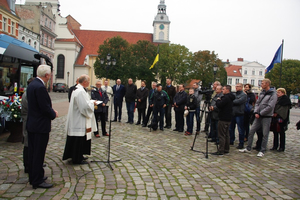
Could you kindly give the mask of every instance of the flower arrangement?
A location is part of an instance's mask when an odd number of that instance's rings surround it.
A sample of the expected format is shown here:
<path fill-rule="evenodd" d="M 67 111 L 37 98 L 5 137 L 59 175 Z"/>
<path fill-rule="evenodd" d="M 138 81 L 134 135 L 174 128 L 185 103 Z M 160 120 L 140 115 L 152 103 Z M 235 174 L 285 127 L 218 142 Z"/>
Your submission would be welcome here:
<path fill-rule="evenodd" d="M 18 122 L 22 122 L 21 113 L 21 100 L 22 100 L 18 94 L 16 93 L 15 95 L 11 96 L 6 99 L 0 101 L 0 116 L 6 120 L 7 121 Z"/>

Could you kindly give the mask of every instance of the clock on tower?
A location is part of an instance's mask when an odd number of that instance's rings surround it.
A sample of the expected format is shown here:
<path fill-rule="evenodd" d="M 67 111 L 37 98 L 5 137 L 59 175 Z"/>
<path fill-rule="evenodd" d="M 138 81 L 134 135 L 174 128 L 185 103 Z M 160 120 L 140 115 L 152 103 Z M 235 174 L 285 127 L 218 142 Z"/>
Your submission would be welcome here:
<path fill-rule="evenodd" d="M 168 17 L 166 14 L 166 7 L 165 2 L 164 0 L 160 0 L 160 4 L 158 6 L 158 11 L 156 16 L 153 22 L 154 31 L 153 34 L 153 42 L 160 43 L 169 43 L 169 36 L 170 22 Z"/>

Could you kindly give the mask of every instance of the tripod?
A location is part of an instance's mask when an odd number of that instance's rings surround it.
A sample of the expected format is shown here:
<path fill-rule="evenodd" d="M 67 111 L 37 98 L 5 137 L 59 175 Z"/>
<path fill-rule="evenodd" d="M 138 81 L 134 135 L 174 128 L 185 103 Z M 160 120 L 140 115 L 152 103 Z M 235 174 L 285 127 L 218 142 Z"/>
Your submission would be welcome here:
<path fill-rule="evenodd" d="M 93 162 L 98 162 L 107 163 L 110 169 L 113 170 L 114 170 L 111 165 L 111 163 L 120 162 L 121 160 L 122 159 L 117 160 L 113 160 L 113 161 L 110 160 L 111 144 L 111 126 L 112 118 L 111 120 L 112 116 L 112 99 L 110 102 L 110 113 L 109 128 L 109 135 L 108 146 L 108 150 L 107 161 L 90 161 Z M 106 94 L 110 94 L 113 98 L 113 94 L 108 93 Z"/>
<path fill-rule="evenodd" d="M 209 108 L 210 106 L 210 104 L 211 94 L 204 94 L 206 95 L 206 99 L 203 105 L 201 110 L 200 108 L 201 113 L 199 117 L 199 121 L 196 123 L 199 123 L 199 130 L 201 130 L 201 124 L 204 114 L 205 116 L 205 126 L 204 130 L 206 134 L 206 150 L 205 152 L 194 150 L 194 146 L 198 135 L 200 134 L 198 133 L 196 133 L 194 138 L 193 143 L 190 150 L 202 153 L 206 156 L 204 157 L 208 159 L 208 132 L 210 125 L 211 112 Z M 217 151 L 218 149 L 218 144 L 217 146 Z"/>

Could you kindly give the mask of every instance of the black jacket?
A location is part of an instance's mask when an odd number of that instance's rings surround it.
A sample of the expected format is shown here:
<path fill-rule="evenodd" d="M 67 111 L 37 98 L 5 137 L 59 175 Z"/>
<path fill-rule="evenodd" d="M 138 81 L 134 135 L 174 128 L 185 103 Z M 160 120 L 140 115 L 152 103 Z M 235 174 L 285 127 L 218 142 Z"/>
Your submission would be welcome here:
<path fill-rule="evenodd" d="M 145 109 L 147 105 L 147 99 L 149 91 L 146 87 L 142 90 L 140 87 L 137 91 L 136 95 L 137 105 L 136 107 L 140 109 Z M 141 102 L 137 101 L 140 99 L 141 99 Z"/>
<path fill-rule="evenodd" d="M 105 113 L 107 112 L 107 107 L 105 106 L 101 106 L 104 104 L 107 105 L 109 99 L 107 93 L 105 92 L 101 89 L 93 89 L 91 92 L 91 97 L 93 100 L 102 101 L 104 102 L 100 104 L 96 106 L 99 107 L 93 111 L 96 113 L 102 112 Z M 99 92 L 100 90 L 102 94 L 102 97 Z"/>
<path fill-rule="evenodd" d="M 70 102 L 71 96 L 73 91 L 77 89 L 76 88 L 77 84 L 74 85 L 69 88 L 68 95 L 69 102 Z"/>
<path fill-rule="evenodd" d="M 220 94 L 216 94 L 212 99 L 211 102 L 211 106 L 214 108 L 212 112 L 211 113 L 211 118 L 215 120 L 219 120 L 219 115 L 218 117 L 219 113 L 219 109 L 216 105 L 217 99 L 221 97 L 223 94 L 224 93 L 218 93 Z"/>
<path fill-rule="evenodd" d="M 136 97 L 137 88 L 136 85 L 132 84 L 131 85 L 127 85 L 126 87 L 125 100 L 127 102 L 134 102 Z"/>
<path fill-rule="evenodd" d="M 51 120 L 55 119 L 56 115 L 55 111 L 52 109 L 52 105 L 50 97 L 46 88 L 44 84 L 40 79 L 36 78 L 29 84 L 29 85 L 26 92 L 27 92 L 28 107 L 28 114 L 26 127 L 28 132 L 37 133 L 49 133 L 51 130 Z"/>
<path fill-rule="evenodd" d="M 184 112 L 184 108 L 186 103 L 187 97 L 188 96 L 186 92 L 184 91 L 180 92 L 177 92 L 174 98 L 173 99 L 173 103 L 177 103 L 175 104 L 179 107 L 174 107 L 174 110 L 178 112 Z"/>
<path fill-rule="evenodd" d="M 170 99 L 170 104 L 174 103 L 173 102 L 173 98 L 175 97 L 176 93 L 176 88 L 172 85 L 169 87 L 166 86 L 162 89 L 165 91 L 166 91 Z"/>
<path fill-rule="evenodd" d="M 197 107 L 197 99 L 194 94 L 190 95 L 187 96 L 186 105 L 185 105 L 189 111 L 195 111 Z"/>
<path fill-rule="evenodd" d="M 233 104 L 233 100 L 235 99 L 235 95 L 231 94 L 233 93 L 229 93 L 224 95 L 221 97 L 222 98 L 217 100 L 216 105 L 219 109 L 219 120 L 224 121 L 230 122 L 233 116 L 232 110 Z"/>
<path fill-rule="evenodd" d="M 154 107 L 158 108 L 162 108 L 164 104 L 168 105 L 170 100 L 169 101 L 169 97 L 165 91 L 163 90 L 160 92 L 159 93 L 156 89 L 155 92 L 151 95 L 150 100 L 150 105 L 154 104 Z"/>

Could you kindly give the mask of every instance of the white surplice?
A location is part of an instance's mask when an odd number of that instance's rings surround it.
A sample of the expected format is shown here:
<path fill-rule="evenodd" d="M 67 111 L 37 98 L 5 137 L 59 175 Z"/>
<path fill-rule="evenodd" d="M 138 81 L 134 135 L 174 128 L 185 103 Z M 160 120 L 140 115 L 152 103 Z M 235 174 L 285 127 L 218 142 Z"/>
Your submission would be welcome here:
<path fill-rule="evenodd" d="M 83 136 L 87 135 L 87 139 L 91 139 L 91 132 L 93 132 L 97 131 L 96 120 L 95 121 L 94 108 L 94 103 L 89 99 L 91 99 L 89 95 L 84 89 L 82 85 L 78 84 L 75 88 L 77 89 L 72 92 L 67 119 L 66 127 L 66 131 L 68 136 Z M 87 133 L 87 129 L 88 129 L 91 128 L 91 131 Z"/>

